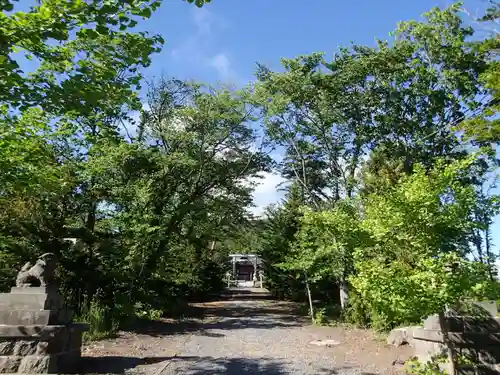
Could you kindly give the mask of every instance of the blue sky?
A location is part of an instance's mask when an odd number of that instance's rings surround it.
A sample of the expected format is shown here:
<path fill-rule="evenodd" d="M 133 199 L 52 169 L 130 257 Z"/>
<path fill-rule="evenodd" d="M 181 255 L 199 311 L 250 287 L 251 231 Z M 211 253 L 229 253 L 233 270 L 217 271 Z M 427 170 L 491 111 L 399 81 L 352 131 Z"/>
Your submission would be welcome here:
<path fill-rule="evenodd" d="M 307 1 L 301 0 L 216 0 L 200 9 L 179 0 L 164 0 L 160 9 L 148 20 L 139 25 L 142 30 L 162 35 L 166 42 L 162 52 L 154 56 L 152 66 L 144 72 L 149 79 L 163 75 L 186 79 L 192 79 L 210 83 L 222 82 L 242 85 L 252 80 L 256 61 L 274 69 L 280 69 L 280 58 L 320 52 L 330 55 L 340 46 L 345 46 L 351 42 L 372 45 L 375 37 L 388 39 L 388 34 L 395 29 L 398 22 L 411 19 L 421 19 L 421 14 L 435 6 L 446 7 L 454 2 L 447 0 L 385 0 L 381 1 L 367 0 L 348 1 L 322 0 Z M 281 180 L 277 175 L 267 175 L 254 194 L 254 200 L 258 207 L 257 211 L 266 204 L 278 201 L 282 197 L 275 187 Z M 464 6 L 471 15 L 478 15 L 485 8 L 486 0 L 466 0 Z M 494 242 L 500 244 L 500 235 L 494 234 L 500 231 L 500 220 L 496 220 L 493 230 Z"/>
<path fill-rule="evenodd" d="M 372 45 L 375 37 L 385 38 L 396 26 L 399 21 L 420 18 L 421 14 L 435 6 L 444 7 L 453 3 L 449 0 L 385 0 L 376 2 L 372 0 L 345 1 L 339 0 L 316 0 L 308 2 L 301 0 L 214 0 L 203 8 L 199 9 L 180 0 L 164 0 L 160 9 L 148 20 L 141 24 L 141 29 L 162 35 L 166 41 L 163 51 L 155 56 L 153 66 L 146 72 L 149 76 L 163 73 L 181 78 L 192 78 L 210 82 L 219 80 L 243 83 L 252 79 L 256 61 L 277 70 L 281 57 L 289 57 L 316 52 L 324 52 L 328 55 L 333 53 L 338 47 L 352 42 Z M 469 0 L 464 3 L 467 10 L 473 14 L 484 8 L 487 0 Z"/>
<path fill-rule="evenodd" d="M 385 38 L 394 29 L 399 21 L 418 18 L 424 12 L 435 6 L 445 7 L 453 2 L 448 0 L 385 0 L 381 1 L 365 0 L 352 1 L 316 0 L 307 2 L 303 0 L 214 0 L 203 8 L 199 9 L 180 0 L 164 0 L 162 5 L 152 18 L 141 25 L 141 29 L 162 35 L 166 41 L 163 51 L 154 57 L 154 62 L 147 75 L 158 75 L 163 73 L 181 78 L 192 78 L 210 82 L 221 81 L 246 82 L 252 79 L 256 61 L 277 69 L 281 57 L 289 57 L 316 52 L 324 52 L 328 55 L 333 53 L 337 47 L 352 42 L 372 45 L 375 37 Z M 484 8 L 485 0 L 468 0 L 465 5 L 471 13 Z"/>

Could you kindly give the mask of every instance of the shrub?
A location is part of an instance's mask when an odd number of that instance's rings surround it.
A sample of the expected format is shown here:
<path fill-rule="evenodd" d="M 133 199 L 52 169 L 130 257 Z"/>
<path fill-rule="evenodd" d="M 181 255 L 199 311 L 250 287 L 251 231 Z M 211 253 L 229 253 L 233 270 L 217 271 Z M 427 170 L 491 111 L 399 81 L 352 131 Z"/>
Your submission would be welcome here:
<path fill-rule="evenodd" d="M 88 341 L 98 340 L 111 337 L 118 331 L 120 323 L 114 315 L 112 309 L 99 305 L 97 302 L 93 301 L 88 308 L 84 310 L 80 316 L 78 316 L 76 320 L 89 324 L 89 330 L 84 333 L 84 339 Z"/>

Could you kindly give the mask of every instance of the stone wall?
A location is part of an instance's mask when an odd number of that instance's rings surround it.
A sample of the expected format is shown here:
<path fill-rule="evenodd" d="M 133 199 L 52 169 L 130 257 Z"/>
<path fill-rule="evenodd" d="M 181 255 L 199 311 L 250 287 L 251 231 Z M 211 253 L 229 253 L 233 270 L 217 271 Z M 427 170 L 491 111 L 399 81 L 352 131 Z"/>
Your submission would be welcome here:
<path fill-rule="evenodd" d="M 441 355 L 446 356 L 449 349 L 445 344 L 443 331 L 446 332 L 455 357 L 465 357 L 474 364 L 469 364 L 462 361 L 456 362 L 457 374 L 500 374 L 500 318 L 496 318 L 496 305 L 489 304 L 482 310 L 486 313 L 475 316 L 446 315 L 443 328 L 438 315 L 429 316 L 424 323 L 424 327 L 413 329 L 413 345 L 416 357 L 423 362 L 431 361 L 433 357 Z"/>

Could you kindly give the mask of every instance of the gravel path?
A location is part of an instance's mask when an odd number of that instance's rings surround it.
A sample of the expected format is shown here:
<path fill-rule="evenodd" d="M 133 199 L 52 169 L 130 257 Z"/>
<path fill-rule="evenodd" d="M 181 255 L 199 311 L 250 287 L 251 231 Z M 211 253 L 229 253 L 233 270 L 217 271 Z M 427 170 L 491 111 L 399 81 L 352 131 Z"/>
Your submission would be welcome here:
<path fill-rule="evenodd" d="M 84 355 L 96 357 L 92 365 L 109 363 L 122 364 L 114 368 L 95 369 L 91 372 L 106 373 L 121 373 L 131 371 L 154 375 L 182 374 L 187 375 L 243 375 L 258 374 L 273 375 L 290 374 L 319 375 L 334 374 L 345 375 L 396 374 L 399 368 L 392 365 L 394 360 L 405 360 L 410 354 L 408 348 L 389 348 L 367 331 L 339 328 L 311 326 L 293 311 L 294 304 L 267 300 L 229 300 L 194 306 L 203 310 L 203 319 L 195 319 L 181 323 L 163 323 L 142 329 L 135 333 L 122 334 L 119 339 L 94 344 L 86 349 Z M 311 340 L 337 340 L 338 345 L 328 347 L 311 345 Z"/>

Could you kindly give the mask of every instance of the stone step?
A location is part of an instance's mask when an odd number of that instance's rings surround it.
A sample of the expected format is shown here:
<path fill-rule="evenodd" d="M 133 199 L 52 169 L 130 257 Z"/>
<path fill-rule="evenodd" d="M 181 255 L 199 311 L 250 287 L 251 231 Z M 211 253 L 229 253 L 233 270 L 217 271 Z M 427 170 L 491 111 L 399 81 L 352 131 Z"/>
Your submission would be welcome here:
<path fill-rule="evenodd" d="M 59 295 L 55 294 L 31 293 L 0 293 L 0 309 L 5 310 L 5 309 L 18 310 L 43 310 L 60 309 L 62 305 Z"/>
<path fill-rule="evenodd" d="M 16 294 L 58 294 L 57 289 L 53 287 L 11 287 L 11 292 L 9 293 Z"/>
<path fill-rule="evenodd" d="M 69 324 L 73 316 L 73 312 L 65 309 L 57 310 L 42 310 L 38 309 L 34 310 L 11 310 L 3 308 L 0 308 L 0 323 L 6 325 L 61 325 Z"/>
<path fill-rule="evenodd" d="M 82 332 L 88 330 L 88 324 L 82 323 L 73 323 L 69 325 L 0 325 L 0 340 L 17 338 L 22 339 L 32 339 L 47 340 L 65 332 Z"/>

